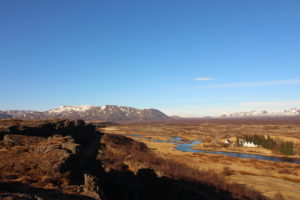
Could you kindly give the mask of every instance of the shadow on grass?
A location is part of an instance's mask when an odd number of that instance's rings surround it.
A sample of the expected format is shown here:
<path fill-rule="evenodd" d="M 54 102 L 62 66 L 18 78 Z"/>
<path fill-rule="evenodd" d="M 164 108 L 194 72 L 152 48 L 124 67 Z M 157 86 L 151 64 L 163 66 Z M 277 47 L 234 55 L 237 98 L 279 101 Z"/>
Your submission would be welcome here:
<path fill-rule="evenodd" d="M 103 177 L 102 183 L 105 195 L 110 200 L 165 200 L 192 200 L 201 199 L 203 200 L 232 199 L 230 193 L 225 191 L 218 190 L 214 187 L 199 183 L 181 180 L 177 180 L 164 177 L 157 177 L 156 173 L 151 169 L 140 169 L 136 175 L 132 172 L 125 169 L 120 171 L 114 170 L 106 173 Z"/>

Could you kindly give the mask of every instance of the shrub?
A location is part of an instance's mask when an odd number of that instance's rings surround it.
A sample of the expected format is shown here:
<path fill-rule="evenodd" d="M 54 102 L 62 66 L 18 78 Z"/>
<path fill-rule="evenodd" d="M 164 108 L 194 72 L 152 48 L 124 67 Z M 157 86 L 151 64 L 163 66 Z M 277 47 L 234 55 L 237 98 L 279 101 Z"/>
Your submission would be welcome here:
<path fill-rule="evenodd" d="M 292 174 L 292 173 L 289 169 L 283 168 L 285 169 L 280 169 L 278 172 L 278 173 L 283 174 Z"/>
<path fill-rule="evenodd" d="M 279 192 L 277 192 L 274 197 L 274 200 L 284 200 L 284 199 L 281 193 Z"/>
<path fill-rule="evenodd" d="M 233 170 L 229 167 L 228 166 L 224 166 L 223 169 L 223 175 L 228 176 L 233 174 Z"/>
<path fill-rule="evenodd" d="M 288 155 L 292 155 L 294 154 L 293 149 L 293 142 L 282 142 L 280 146 L 280 152 L 285 154 Z"/>

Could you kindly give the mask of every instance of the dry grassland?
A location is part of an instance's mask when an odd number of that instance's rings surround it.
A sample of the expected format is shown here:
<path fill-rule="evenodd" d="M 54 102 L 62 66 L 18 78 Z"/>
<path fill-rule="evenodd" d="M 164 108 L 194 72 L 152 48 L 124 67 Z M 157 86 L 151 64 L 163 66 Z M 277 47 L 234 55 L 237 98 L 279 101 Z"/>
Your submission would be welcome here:
<path fill-rule="evenodd" d="M 194 147 L 199 149 L 248 153 L 269 155 L 284 156 L 270 150 L 262 148 L 252 148 L 236 147 L 233 145 L 227 147 L 221 144 L 225 138 L 233 140 L 238 136 L 258 134 L 256 135 L 268 135 L 275 140 L 294 142 L 295 154 L 293 157 L 299 157 L 299 150 L 297 149 L 300 145 L 300 124 L 297 119 L 293 121 L 285 120 L 247 120 L 188 120 L 186 121 L 154 122 L 140 123 L 123 123 L 102 128 L 102 131 L 109 133 L 122 134 L 126 135 L 137 134 L 144 136 L 140 138 L 129 136 L 137 140 L 143 142 L 157 155 L 166 158 L 185 164 L 195 169 L 204 170 L 212 170 L 225 176 L 228 182 L 244 184 L 259 191 L 272 199 L 300 199 L 300 164 L 256 160 L 232 157 L 214 154 L 183 152 L 175 150 L 175 144 L 169 143 L 154 142 L 146 138 L 152 138 L 166 141 L 171 138 L 168 136 L 181 137 L 183 141 L 201 140 L 203 142 Z"/>

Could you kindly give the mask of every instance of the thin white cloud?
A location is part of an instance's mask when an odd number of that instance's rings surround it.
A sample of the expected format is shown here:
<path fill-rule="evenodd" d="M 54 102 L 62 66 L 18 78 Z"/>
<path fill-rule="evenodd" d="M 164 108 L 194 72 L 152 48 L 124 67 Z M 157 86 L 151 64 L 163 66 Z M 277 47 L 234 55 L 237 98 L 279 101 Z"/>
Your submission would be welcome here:
<path fill-rule="evenodd" d="M 300 84 L 300 79 L 296 79 L 294 80 L 284 80 L 272 81 L 254 82 L 246 82 L 232 83 L 216 84 L 206 85 L 195 87 L 195 89 L 208 88 L 234 88 L 253 87 L 260 87 L 277 86 L 292 85 L 296 85 Z"/>
<path fill-rule="evenodd" d="M 215 80 L 209 77 L 201 77 L 199 78 L 194 79 L 197 81 L 206 81 Z"/>

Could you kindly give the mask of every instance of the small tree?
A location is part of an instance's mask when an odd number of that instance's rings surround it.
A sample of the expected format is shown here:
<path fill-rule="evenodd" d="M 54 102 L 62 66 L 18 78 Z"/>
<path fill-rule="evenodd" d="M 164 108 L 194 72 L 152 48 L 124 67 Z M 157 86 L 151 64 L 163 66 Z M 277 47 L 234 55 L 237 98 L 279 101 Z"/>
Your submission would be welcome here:
<path fill-rule="evenodd" d="M 287 155 L 292 155 L 294 154 L 293 149 L 293 142 L 282 142 L 280 148 L 280 152 L 281 152 Z"/>
<path fill-rule="evenodd" d="M 240 141 L 238 137 L 236 137 L 236 146 L 239 147 L 241 146 Z"/>
<path fill-rule="evenodd" d="M 276 143 L 268 134 L 267 140 L 266 138 L 262 145 L 264 148 L 270 149 L 274 149 L 274 148 L 276 144 Z"/>

